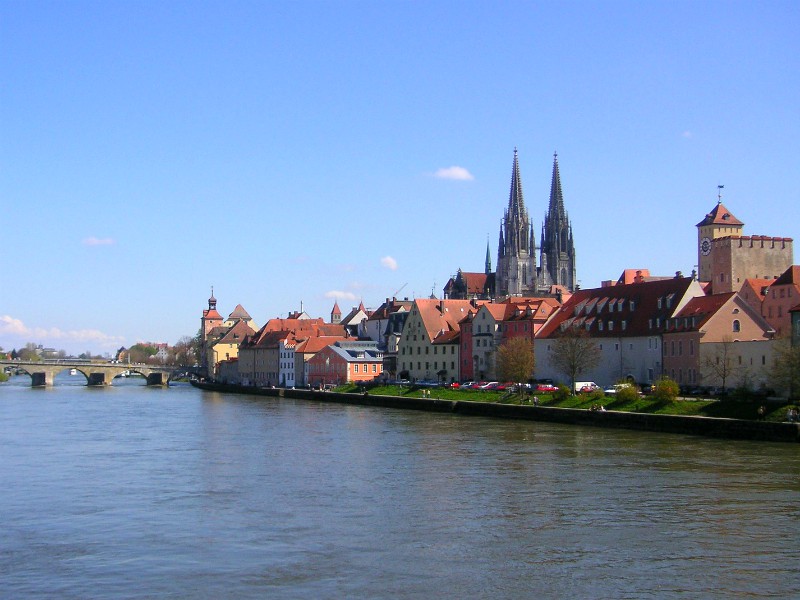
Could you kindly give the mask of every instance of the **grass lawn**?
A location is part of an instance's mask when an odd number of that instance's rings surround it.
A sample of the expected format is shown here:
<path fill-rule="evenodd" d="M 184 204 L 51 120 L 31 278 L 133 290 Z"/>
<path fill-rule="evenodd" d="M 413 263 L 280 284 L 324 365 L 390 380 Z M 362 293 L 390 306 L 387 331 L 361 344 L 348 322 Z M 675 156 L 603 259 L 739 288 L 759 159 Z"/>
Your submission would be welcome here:
<path fill-rule="evenodd" d="M 756 419 L 758 407 L 763 404 L 766 408 L 765 421 L 784 422 L 787 404 L 770 402 L 766 403 L 761 400 L 709 400 L 677 399 L 673 401 L 660 401 L 648 396 L 642 396 L 630 402 L 619 400 L 612 396 L 599 397 L 586 395 L 571 396 L 563 400 L 556 400 L 551 393 L 537 393 L 539 400 L 539 406 L 584 409 L 589 410 L 594 404 L 601 404 L 608 410 L 656 414 L 747 419 Z M 422 398 L 424 392 L 430 392 L 430 398 L 479 402 L 491 402 L 511 404 L 530 404 L 532 395 L 484 390 L 467 390 L 433 387 L 419 387 L 408 383 L 408 385 L 387 385 L 368 388 L 370 394 Z M 346 393 L 360 393 L 362 389 L 354 385 L 339 386 L 335 391 Z"/>

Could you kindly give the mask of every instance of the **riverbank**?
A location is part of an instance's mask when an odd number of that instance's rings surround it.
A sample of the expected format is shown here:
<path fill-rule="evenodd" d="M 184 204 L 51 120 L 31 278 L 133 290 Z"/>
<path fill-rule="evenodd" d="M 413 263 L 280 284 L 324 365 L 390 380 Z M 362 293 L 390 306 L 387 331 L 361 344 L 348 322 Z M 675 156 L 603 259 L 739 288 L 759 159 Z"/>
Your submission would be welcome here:
<path fill-rule="evenodd" d="M 272 397 L 287 398 L 368 406 L 435 412 L 445 412 L 463 415 L 539 421 L 567 424 L 607 427 L 732 439 L 784 442 L 800 442 L 800 425 L 792 423 L 782 423 L 723 418 L 671 415 L 646 414 L 618 411 L 593 411 L 584 409 L 564 408 L 424 398 L 329 392 L 300 389 L 262 388 L 192 381 L 192 385 L 202 390 Z"/>

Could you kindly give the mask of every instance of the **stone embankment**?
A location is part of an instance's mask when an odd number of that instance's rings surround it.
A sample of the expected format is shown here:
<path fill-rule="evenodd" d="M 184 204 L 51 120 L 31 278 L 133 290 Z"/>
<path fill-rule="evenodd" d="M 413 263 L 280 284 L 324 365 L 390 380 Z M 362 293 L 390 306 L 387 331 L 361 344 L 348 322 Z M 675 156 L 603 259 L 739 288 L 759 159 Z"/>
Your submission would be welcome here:
<path fill-rule="evenodd" d="M 195 386 L 205 390 L 346 404 L 458 414 L 462 415 L 539 421 L 566 424 L 595 426 L 734 439 L 782 442 L 800 442 L 800 424 L 782 423 L 721 418 L 649 414 L 614 411 L 595 411 L 577 409 L 450 400 L 330 392 L 299 389 L 261 388 L 232 385 L 192 382 Z"/>

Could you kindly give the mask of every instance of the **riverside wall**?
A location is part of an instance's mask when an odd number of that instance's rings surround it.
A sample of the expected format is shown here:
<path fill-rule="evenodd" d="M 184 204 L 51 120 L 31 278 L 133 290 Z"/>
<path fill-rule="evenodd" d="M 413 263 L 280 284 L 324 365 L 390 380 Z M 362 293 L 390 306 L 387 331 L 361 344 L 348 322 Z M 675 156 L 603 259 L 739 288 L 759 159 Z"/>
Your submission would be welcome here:
<path fill-rule="evenodd" d="M 800 442 L 800 424 L 689 416 L 648 414 L 616 411 L 593 411 L 578 409 L 450 400 L 362 394 L 341 393 L 300 389 L 261 388 L 232 385 L 192 382 L 195 387 L 207 390 L 243 394 L 367 406 L 457 414 L 461 415 L 539 421 L 575 425 L 594 426 L 734 439 L 782 442 Z"/>

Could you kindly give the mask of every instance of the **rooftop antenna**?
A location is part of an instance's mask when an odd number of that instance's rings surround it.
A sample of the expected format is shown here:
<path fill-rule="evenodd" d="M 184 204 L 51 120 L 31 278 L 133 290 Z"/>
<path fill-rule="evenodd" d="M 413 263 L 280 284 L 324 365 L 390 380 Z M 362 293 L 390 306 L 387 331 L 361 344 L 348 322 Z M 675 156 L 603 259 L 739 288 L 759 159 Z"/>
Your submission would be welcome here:
<path fill-rule="evenodd" d="M 717 186 L 718 190 L 718 204 L 721 204 L 721 200 L 722 194 L 721 196 L 721 191 L 724 187 L 724 185 L 720 184 Z"/>

